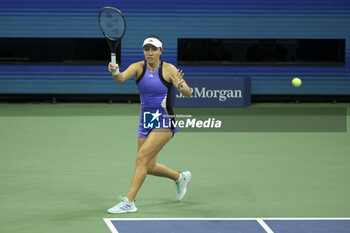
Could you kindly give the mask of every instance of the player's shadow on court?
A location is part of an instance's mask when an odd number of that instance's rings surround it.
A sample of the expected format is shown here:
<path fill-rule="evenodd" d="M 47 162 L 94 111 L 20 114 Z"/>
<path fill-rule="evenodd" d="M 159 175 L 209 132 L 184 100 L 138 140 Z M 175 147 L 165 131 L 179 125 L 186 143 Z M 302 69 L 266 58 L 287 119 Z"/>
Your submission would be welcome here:
<path fill-rule="evenodd" d="M 176 217 L 182 216 L 183 217 L 194 217 L 203 216 L 203 202 L 199 201 L 189 200 L 182 200 L 178 202 L 174 200 L 166 199 L 148 199 L 147 203 L 136 205 L 140 210 L 143 209 L 143 214 L 145 214 L 148 216 Z M 206 212 L 205 215 L 207 217 L 216 217 L 217 213 L 215 212 Z M 145 200 L 142 201 L 145 202 Z M 168 211 L 171 210 L 171 212 Z"/>
<path fill-rule="evenodd" d="M 138 207 L 139 208 L 146 209 L 157 206 L 164 208 L 164 207 L 169 208 L 171 207 L 172 209 L 175 208 L 181 209 L 185 207 L 187 208 L 189 207 L 191 207 L 202 204 L 200 203 L 195 201 L 189 200 L 185 200 L 177 201 L 169 199 L 162 199 L 156 198 L 154 199 L 148 199 L 147 202 L 144 199 L 142 205 L 141 203 L 137 205 Z"/>

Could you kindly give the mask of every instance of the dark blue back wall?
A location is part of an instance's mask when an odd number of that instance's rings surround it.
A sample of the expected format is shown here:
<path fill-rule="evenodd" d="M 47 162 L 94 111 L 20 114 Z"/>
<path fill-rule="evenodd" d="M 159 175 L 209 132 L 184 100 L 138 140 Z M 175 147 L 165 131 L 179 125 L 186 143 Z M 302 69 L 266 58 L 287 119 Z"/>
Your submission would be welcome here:
<path fill-rule="evenodd" d="M 176 65 L 177 61 L 177 38 L 341 38 L 346 39 L 346 67 L 338 67 L 248 66 L 233 66 L 183 67 L 187 80 L 196 77 L 219 77 L 252 76 L 252 94 L 350 94 L 350 0 L 328 0 L 321 1 L 313 0 L 232 0 L 158 1 L 122 0 L 118 1 L 90 0 L 39 0 L 35 1 L 25 0 L 1 0 L 0 5 L 0 37 L 53 37 L 102 38 L 97 22 L 97 16 L 100 8 L 107 5 L 116 7 L 124 12 L 127 22 L 127 31 L 122 42 L 122 70 L 132 63 L 143 59 L 141 45 L 144 38 L 152 34 L 159 35 L 163 41 L 164 47 L 163 59 Z M 121 85 L 115 84 L 105 66 L 4 65 L 0 65 L 0 93 L 137 93 L 135 82 L 131 80 Z M 303 81 L 302 88 L 293 88 L 289 81 L 294 77 L 300 77 Z"/>

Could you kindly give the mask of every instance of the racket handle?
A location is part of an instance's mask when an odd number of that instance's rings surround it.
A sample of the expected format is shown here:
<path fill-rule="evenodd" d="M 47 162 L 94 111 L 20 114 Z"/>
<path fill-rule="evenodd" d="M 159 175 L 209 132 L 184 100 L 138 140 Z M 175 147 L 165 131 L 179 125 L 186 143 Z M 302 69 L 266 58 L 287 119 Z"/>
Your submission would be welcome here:
<path fill-rule="evenodd" d="M 113 65 L 116 65 L 116 54 L 115 53 L 111 53 L 111 61 Z"/>

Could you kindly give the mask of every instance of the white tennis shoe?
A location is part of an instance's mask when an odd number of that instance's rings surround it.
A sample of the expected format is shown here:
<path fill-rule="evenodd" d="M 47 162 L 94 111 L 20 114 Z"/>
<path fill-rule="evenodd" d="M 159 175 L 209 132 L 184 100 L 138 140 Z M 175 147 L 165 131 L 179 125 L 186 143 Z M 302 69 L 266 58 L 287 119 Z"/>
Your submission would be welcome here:
<path fill-rule="evenodd" d="M 109 209 L 108 208 L 108 213 L 113 214 L 118 214 L 127 213 L 136 212 L 137 210 L 136 206 L 135 205 L 135 200 L 131 202 L 130 203 L 126 197 L 120 197 L 121 201 L 116 205 L 113 207 Z"/>
<path fill-rule="evenodd" d="M 180 176 L 179 180 L 175 182 L 177 189 L 177 191 L 176 200 L 179 201 L 184 197 L 187 191 L 187 187 L 191 179 L 191 173 L 190 171 L 186 171 L 184 172 L 180 172 Z"/>

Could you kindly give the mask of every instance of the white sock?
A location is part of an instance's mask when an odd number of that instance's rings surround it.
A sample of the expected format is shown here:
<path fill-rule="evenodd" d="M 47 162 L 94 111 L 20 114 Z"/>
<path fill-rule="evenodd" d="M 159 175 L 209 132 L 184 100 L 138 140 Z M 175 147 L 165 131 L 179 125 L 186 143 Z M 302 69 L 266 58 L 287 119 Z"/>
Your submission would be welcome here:
<path fill-rule="evenodd" d="M 130 202 L 128 198 L 126 196 L 125 199 L 129 202 Z"/>
<path fill-rule="evenodd" d="M 182 175 L 183 174 L 179 173 L 179 179 L 174 182 L 176 182 L 180 181 L 182 177 Z"/>

